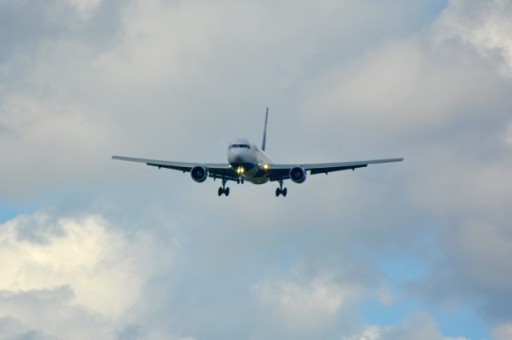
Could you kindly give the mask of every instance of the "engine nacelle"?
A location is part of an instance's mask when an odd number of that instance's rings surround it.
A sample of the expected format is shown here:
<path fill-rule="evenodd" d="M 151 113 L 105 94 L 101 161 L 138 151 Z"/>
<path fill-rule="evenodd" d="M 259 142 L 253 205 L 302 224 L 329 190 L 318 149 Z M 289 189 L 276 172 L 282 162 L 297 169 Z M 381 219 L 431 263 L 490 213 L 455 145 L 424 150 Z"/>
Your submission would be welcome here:
<path fill-rule="evenodd" d="M 289 175 L 291 180 L 296 183 L 303 183 L 306 179 L 307 172 L 301 167 L 293 167 L 290 171 Z"/>
<path fill-rule="evenodd" d="M 205 181 L 206 180 L 208 176 L 208 172 L 206 168 L 203 166 L 196 166 L 191 169 L 191 176 L 193 180 L 200 183 Z"/>

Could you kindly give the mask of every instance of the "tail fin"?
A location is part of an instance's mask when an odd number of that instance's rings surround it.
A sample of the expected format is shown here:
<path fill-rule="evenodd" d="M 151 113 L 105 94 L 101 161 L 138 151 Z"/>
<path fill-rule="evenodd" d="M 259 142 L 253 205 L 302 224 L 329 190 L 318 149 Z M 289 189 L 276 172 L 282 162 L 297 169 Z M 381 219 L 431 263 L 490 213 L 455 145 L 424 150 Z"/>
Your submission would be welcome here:
<path fill-rule="evenodd" d="M 265 151 L 266 145 L 267 126 L 268 118 L 268 113 L 269 109 L 267 106 L 266 113 L 264 126 L 264 130 L 262 144 L 262 150 Z"/>

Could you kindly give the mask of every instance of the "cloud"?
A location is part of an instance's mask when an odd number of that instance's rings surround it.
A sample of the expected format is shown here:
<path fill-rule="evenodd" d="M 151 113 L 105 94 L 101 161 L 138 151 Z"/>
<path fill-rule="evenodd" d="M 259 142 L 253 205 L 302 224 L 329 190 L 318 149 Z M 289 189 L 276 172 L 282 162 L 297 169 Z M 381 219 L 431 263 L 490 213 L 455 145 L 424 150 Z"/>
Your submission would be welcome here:
<path fill-rule="evenodd" d="M 154 253 L 151 249 L 155 243 L 146 235 L 140 234 L 134 239 L 129 238 L 121 232 L 113 230 L 105 219 L 94 215 L 75 218 L 54 218 L 41 212 L 31 215 L 22 215 L 8 221 L 0 226 L 0 263 L 3 272 L 0 287 L 1 308 L 0 315 L 18 320 L 31 329 L 55 336 L 69 338 L 86 338 L 97 337 L 104 338 L 122 324 L 122 321 L 141 300 L 145 285 L 154 273 L 154 266 L 148 261 Z M 154 265 L 163 263 L 157 260 Z"/>
<path fill-rule="evenodd" d="M 420 331 L 440 338 L 449 313 L 408 318 L 388 326 L 367 325 L 361 307 L 366 299 L 376 299 L 391 312 L 411 299 L 440 307 L 449 304 L 457 311 L 473 310 L 498 334 L 505 334 L 510 316 L 509 300 L 511 283 L 506 266 L 509 253 L 510 149 L 511 141 L 510 96 L 509 5 L 504 1 L 450 1 L 438 18 L 443 1 L 393 1 L 382 4 L 371 1 L 252 3 L 221 1 L 217 3 L 146 1 L 115 2 L 56 0 L 46 10 L 24 1 L 18 7 L 2 4 L 0 25 L 8 34 L 0 58 L 0 106 L 1 202 L 16 206 L 15 211 L 52 211 L 17 216 L 2 225 L 0 259 L 7 272 L 0 285 L 6 334 L 68 335 L 81 334 L 90 338 L 120 334 L 135 338 L 164 338 L 177 335 L 250 338 L 256 334 L 293 338 L 321 333 L 331 338 L 353 333 L 362 338 L 392 338 Z M 227 200 L 216 200 L 217 181 L 198 185 L 182 174 L 111 161 L 112 153 L 188 161 L 224 161 L 227 141 L 241 134 L 260 141 L 264 108 L 270 104 L 269 148 L 276 161 L 321 161 L 405 155 L 405 163 L 325 176 L 310 176 L 302 186 L 290 184 L 287 200 L 273 200 L 273 186 L 236 186 Z M 184 245 L 175 255 L 174 231 Z M 58 312 L 38 321 L 35 314 L 46 315 L 51 309 Z M 289 272 L 298 265 L 305 269 L 298 274 Z"/>
<path fill-rule="evenodd" d="M 22 331 L 29 334 L 44 335 L 53 338 L 86 339 L 91 337 L 98 338 L 107 338 L 113 334 L 115 325 L 97 314 L 91 312 L 75 304 L 71 297 L 73 294 L 67 287 L 43 290 L 33 290 L 25 292 L 5 292 L 0 295 L 1 304 L 0 313 L 6 318 L 14 320 L 14 322 L 23 326 Z M 6 329 L 2 336 L 6 336 L 9 332 Z"/>
<path fill-rule="evenodd" d="M 108 317 L 117 317 L 130 307 L 139 298 L 137 293 L 141 288 L 142 283 L 137 274 L 136 263 L 127 257 L 128 245 L 121 235 L 108 231 L 105 227 L 105 221 L 92 217 L 83 220 L 63 219 L 49 221 L 47 216 L 23 216 L 7 222 L 3 225 L 2 240 L 2 259 L 5 276 L 1 284 L 0 289 L 7 291 L 25 291 L 45 289 L 68 285 L 72 287 L 75 302 Z M 21 229 L 29 230 L 40 226 L 42 230 L 34 231 L 29 237 L 39 240 L 32 242 L 19 233 Z M 55 231 L 43 230 L 55 224 Z"/>
<path fill-rule="evenodd" d="M 344 338 L 344 340 L 377 340 L 381 339 L 382 331 L 380 327 L 376 326 L 366 326 L 364 330 L 361 333 L 352 335 Z"/>
<path fill-rule="evenodd" d="M 450 251 L 444 251 L 438 261 L 433 264 L 429 275 L 421 282 L 416 282 L 409 287 L 411 291 L 420 296 L 437 302 L 445 308 L 455 308 L 465 301 L 472 301 L 478 314 L 485 320 L 499 324 L 510 320 L 512 313 L 509 296 L 512 288 L 512 279 L 507 268 L 511 244 L 512 242 L 507 224 L 489 224 L 489 220 L 471 220 L 463 222 L 458 222 L 458 225 L 446 226 L 447 230 L 443 233 L 443 246 Z"/>
<path fill-rule="evenodd" d="M 502 67 L 503 73 L 509 77 L 512 76 L 512 39 L 508 33 L 512 28 L 512 6 L 510 2 L 505 0 L 495 0 L 486 2 L 451 0 L 447 9 L 440 18 L 438 22 L 442 31 L 440 38 L 444 39 L 457 38 L 477 49 L 482 55 L 491 59 L 496 57 L 501 61 L 498 65 Z"/>
<path fill-rule="evenodd" d="M 305 282 L 298 282 L 295 280 L 286 279 L 275 281 L 263 281 L 255 286 L 255 291 L 265 309 L 268 310 L 274 321 L 293 331 L 306 332 L 317 331 L 335 323 L 341 309 L 347 308 L 347 304 L 358 297 L 360 289 L 356 286 L 341 282 L 337 282 L 328 276 L 319 276 Z"/>
<path fill-rule="evenodd" d="M 79 11 L 83 13 L 88 13 L 88 14 L 99 7 L 102 4 L 103 0 L 64 0 Z"/>
<path fill-rule="evenodd" d="M 512 123 L 510 123 L 510 124 L 506 131 L 503 135 L 503 138 L 507 146 L 510 146 L 508 147 L 512 148 Z"/>
<path fill-rule="evenodd" d="M 0 335 L 5 339 L 30 339 L 41 340 L 56 339 L 43 333 L 28 329 L 21 323 L 17 320 L 9 317 L 2 317 L 0 320 Z"/>
<path fill-rule="evenodd" d="M 512 335 L 512 324 L 508 323 L 504 323 L 506 324 L 501 324 L 495 327 L 493 331 L 493 335 L 494 339 L 499 340 L 504 340 L 509 339 Z"/>
<path fill-rule="evenodd" d="M 408 196 L 416 204 L 406 206 L 419 208 L 425 215 L 424 221 L 414 220 L 411 226 L 426 239 L 429 232 L 435 233 L 437 255 L 421 262 L 428 265 L 431 274 L 426 278 L 417 278 L 427 289 L 416 296 L 448 304 L 456 301 L 462 305 L 469 299 L 480 308 L 480 317 L 501 320 L 510 320 L 510 309 L 506 307 L 507 303 L 498 303 L 498 297 L 507 301 L 511 284 L 503 265 L 508 257 L 510 213 L 506 205 L 510 200 L 510 154 L 507 139 L 510 122 L 509 112 L 511 84 L 507 75 L 496 71 L 495 65 L 503 64 L 503 60 L 490 58 L 479 49 L 461 47 L 464 36 L 455 35 L 450 39 L 439 39 L 452 31 L 443 20 L 464 20 L 474 14 L 503 28 L 503 19 L 494 17 L 502 10 L 507 13 L 507 5 L 503 2 L 481 4 L 474 2 L 451 2 L 442 19 L 425 32 L 402 39 L 386 41 L 329 74 L 321 74 L 314 86 L 320 88 L 309 99 L 307 113 L 318 107 L 324 108 L 321 118 L 308 115 L 310 124 L 319 129 L 327 120 L 331 124 L 325 129 L 334 135 L 345 120 L 358 127 L 341 138 L 353 148 L 367 147 L 367 136 L 361 136 L 361 130 L 371 133 L 375 145 L 386 139 L 385 149 L 389 149 L 389 140 L 399 136 L 403 141 L 395 146 L 404 151 Z M 507 48 L 506 37 L 496 37 L 499 52 Z M 458 4 L 466 9 L 456 16 L 452 15 Z M 468 20 L 465 25 L 477 27 L 481 22 Z M 404 251 L 409 243 L 396 242 Z M 485 6 L 485 11 L 472 10 Z M 409 254 L 415 253 L 412 249 L 405 250 Z"/>
<path fill-rule="evenodd" d="M 432 340 L 436 339 L 441 340 L 470 340 L 464 336 L 458 337 L 452 337 L 443 335 L 433 317 L 427 313 L 416 311 L 399 325 L 389 326 L 379 326 L 373 325 L 365 326 L 361 332 L 341 339 L 348 340 L 392 340 L 411 339 Z"/>

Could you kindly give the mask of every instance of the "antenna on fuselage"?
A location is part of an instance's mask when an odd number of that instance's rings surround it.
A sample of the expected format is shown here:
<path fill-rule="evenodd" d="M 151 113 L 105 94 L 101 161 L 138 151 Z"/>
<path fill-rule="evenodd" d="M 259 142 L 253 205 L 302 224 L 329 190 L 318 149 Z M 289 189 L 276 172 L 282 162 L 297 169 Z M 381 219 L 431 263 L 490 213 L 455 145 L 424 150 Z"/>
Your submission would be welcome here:
<path fill-rule="evenodd" d="M 266 139 L 267 129 L 268 115 L 269 109 L 267 106 L 266 113 L 264 126 L 264 130 L 262 144 L 262 150 L 265 151 L 266 145 Z"/>

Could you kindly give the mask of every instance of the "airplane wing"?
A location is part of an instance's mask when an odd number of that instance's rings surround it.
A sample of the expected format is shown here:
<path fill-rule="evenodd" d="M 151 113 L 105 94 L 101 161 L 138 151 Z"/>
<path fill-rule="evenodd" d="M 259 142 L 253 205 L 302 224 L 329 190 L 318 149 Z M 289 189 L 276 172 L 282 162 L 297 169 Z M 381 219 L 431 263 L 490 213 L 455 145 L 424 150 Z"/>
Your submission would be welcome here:
<path fill-rule="evenodd" d="M 320 174 L 327 174 L 330 172 L 346 170 L 354 170 L 358 168 L 366 167 L 370 164 L 374 164 L 394 162 L 399 162 L 403 161 L 403 158 L 392 158 L 388 159 L 383 159 L 359 161 L 344 162 L 324 163 L 302 164 L 270 164 L 267 169 L 271 181 L 276 181 L 290 179 L 290 170 L 297 167 L 301 168 L 305 171 L 308 171 L 311 175 Z"/>
<path fill-rule="evenodd" d="M 144 163 L 150 166 L 154 166 L 159 168 L 163 168 L 180 171 L 184 173 L 189 172 L 196 166 L 201 166 L 205 168 L 208 172 L 209 177 L 235 181 L 238 182 L 239 178 L 237 174 L 233 171 L 228 163 L 217 164 L 211 163 L 212 164 L 193 163 L 157 160 L 138 158 L 119 156 L 112 156 L 112 159 L 119 160 L 135 162 Z"/>

